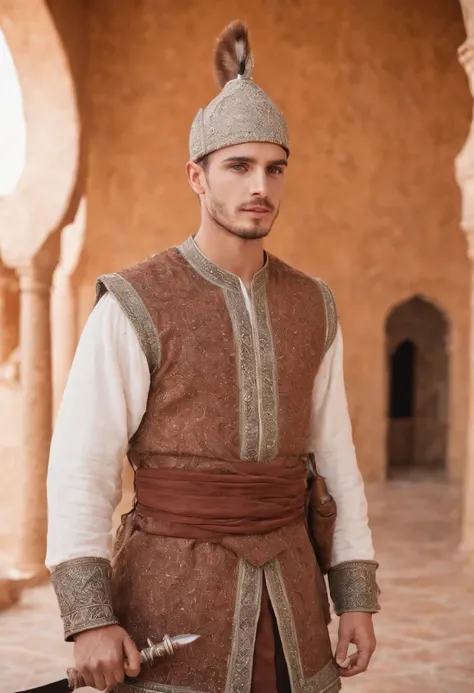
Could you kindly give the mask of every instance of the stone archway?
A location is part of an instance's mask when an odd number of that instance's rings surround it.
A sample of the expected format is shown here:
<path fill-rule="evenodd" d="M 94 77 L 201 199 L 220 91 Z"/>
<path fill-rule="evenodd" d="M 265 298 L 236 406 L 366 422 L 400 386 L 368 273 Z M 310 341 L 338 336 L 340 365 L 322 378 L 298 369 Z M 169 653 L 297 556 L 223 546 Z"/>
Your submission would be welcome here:
<path fill-rule="evenodd" d="M 14 269 L 19 281 L 19 344 L 17 363 L 21 376 L 19 395 L 20 419 L 15 470 L 18 474 L 18 514 L 14 578 L 33 581 L 47 577 L 44 561 L 46 542 L 46 479 L 52 424 L 52 396 L 50 300 L 52 277 L 59 260 L 62 229 L 74 219 L 84 187 L 85 159 L 82 155 L 84 138 L 80 95 L 87 48 L 84 3 L 64 3 L 59 0 L 8 0 L 0 5 L 0 25 L 14 63 L 21 92 L 26 126 L 26 157 L 20 177 L 0 205 L 0 243 L 2 260 L 7 267 Z"/>
<path fill-rule="evenodd" d="M 448 402 L 449 362 L 447 341 L 449 329 L 446 317 L 435 305 L 421 297 L 416 296 L 393 308 L 386 321 L 386 351 L 388 378 L 387 474 L 389 478 L 407 474 L 423 476 L 443 472 L 446 466 L 448 427 Z"/>

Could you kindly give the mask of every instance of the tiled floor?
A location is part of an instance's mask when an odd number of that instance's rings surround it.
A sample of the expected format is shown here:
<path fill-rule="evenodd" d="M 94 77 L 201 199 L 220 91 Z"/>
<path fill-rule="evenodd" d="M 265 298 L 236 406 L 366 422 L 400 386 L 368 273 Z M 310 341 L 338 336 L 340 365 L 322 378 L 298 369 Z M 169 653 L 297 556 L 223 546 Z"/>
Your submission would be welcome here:
<path fill-rule="evenodd" d="M 379 574 L 383 611 L 376 618 L 378 649 L 368 673 L 344 682 L 344 693 L 474 693 L 474 570 L 457 552 L 460 509 L 460 490 L 437 483 L 391 482 L 385 487 L 372 487 L 368 489 L 375 540 L 381 565 Z M 54 598 L 48 586 L 26 592 L 20 605 L 0 615 L 0 693 L 9 693 L 63 677 L 65 669 L 71 662 L 71 647 L 61 641 L 61 626 Z"/>

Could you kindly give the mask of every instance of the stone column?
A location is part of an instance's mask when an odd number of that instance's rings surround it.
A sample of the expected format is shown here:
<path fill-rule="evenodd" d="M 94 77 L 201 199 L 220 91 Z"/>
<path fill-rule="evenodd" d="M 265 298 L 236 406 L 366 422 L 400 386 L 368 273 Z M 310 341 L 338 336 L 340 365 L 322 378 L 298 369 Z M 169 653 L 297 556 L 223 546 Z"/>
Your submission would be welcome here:
<path fill-rule="evenodd" d="M 20 328 L 23 444 L 22 455 L 23 489 L 23 509 L 19 516 L 20 520 L 18 550 L 16 565 L 20 577 L 28 580 L 39 581 L 48 574 L 44 566 L 47 525 L 46 482 L 50 441 L 52 428 L 51 340 L 50 335 L 50 300 L 52 273 L 52 267 L 42 267 L 34 263 L 17 268 L 20 284 Z"/>
<path fill-rule="evenodd" d="M 474 432 L 474 225 L 470 230 L 466 230 L 468 241 L 468 252 L 471 263 L 470 321 L 469 373 L 469 394 L 468 417 L 468 432 L 466 462 L 463 489 L 464 495 L 462 525 L 461 550 L 474 555 Z"/>
<path fill-rule="evenodd" d="M 9 285 L 9 279 L 7 270 L 0 259 L 0 364 L 4 362 L 8 355 L 7 342 L 8 323 L 7 306 L 7 293 Z"/>
<path fill-rule="evenodd" d="M 464 488 L 464 505 L 462 527 L 462 538 L 461 549 L 474 555 L 474 394 L 474 116 L 468 137 L 462 150 L 456 159 L 455 166 L 456 178 L 461 191 L 462 204 L 461 221 L 461 226 L 466 235 L 468 244 L 468 253 L 471 263 L 470 329 L 468 436 Z M 466 71 L 471 92 L 474 98 L 474 31 L 473 20 L 474 1 L 461 2 L 468 38 L 459 50 L 459 61 Z"/>
<path fill-rule="evenodd" d="M 64 228 L 61 234 L 61 246 L 60 259 L 53 276 L 52 311 L 51 320 L 52 324 L 53 386 L 53 419 L 58 410 L 74 356 L 78 339 L 77 290 L 73 282 L 73 276 L 80 258 L 84 242 L 86 218 L 86 201 L 82 198 L 74 222 Z"/>
<path fill-rule="evenodd" d="M 70 276 L 62 267 L 58 266 L 53 279 L 52 314 L 52 375 L 53 397 L 53 418 L 55 419 L 62 397 L 77 344 L 76 315 L 77 313 L 75 295 Z"/>

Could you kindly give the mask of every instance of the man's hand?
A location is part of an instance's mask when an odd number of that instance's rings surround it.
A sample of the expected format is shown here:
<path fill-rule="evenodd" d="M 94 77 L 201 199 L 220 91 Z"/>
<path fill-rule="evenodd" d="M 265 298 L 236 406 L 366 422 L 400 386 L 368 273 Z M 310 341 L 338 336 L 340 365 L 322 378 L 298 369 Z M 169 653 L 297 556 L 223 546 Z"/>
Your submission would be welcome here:
<path fill-rule="evenodd" d="M 83 678 L 86 685 L 95 688 L 100 691 L 113 688 L 124 681 L 124 675 L 132 677 L 138 675 L 140 671 L 140 654 L 132 640 L 125 631 L 118 624 L 86 631 L 76 636 L 74 650 L 76 668 Z"/>
<path fill-rule="evenodd" d="M 354 676 L 367 670 L 371 658 L 376 648 L 376 640 L 373 627 L 372 614 L 360 612 L 349 612 L 341 615 L 339 623 L 338 639 L 338 643 L 336 651 L 336 661 L 339 666 L 339 672 L 342 677 L 349 677 Z M 350 643 L 356 644 L 357 652 L 348 657 L 348 648 Z"/>

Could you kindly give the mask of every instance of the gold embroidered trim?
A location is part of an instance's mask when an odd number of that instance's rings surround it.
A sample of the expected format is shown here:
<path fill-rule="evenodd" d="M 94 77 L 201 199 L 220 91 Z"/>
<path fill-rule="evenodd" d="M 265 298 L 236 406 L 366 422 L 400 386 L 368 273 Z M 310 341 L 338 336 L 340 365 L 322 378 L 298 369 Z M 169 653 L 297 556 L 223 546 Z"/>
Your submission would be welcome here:
<path fill-rule="evenodd" d="M 128 682 L 118 686 L 112 690 L 121 693 L 205 693 L 188 687 L 175 686 L 153 682 L 144 681 L 139 684 Z M 328 686 L 321 689 L 319 683 L 311 678 L 307 682 L 303 693 L 338 693 L 342 686 L 339 678 L 328 685 Z M 332 670 L 337 669 L 331 661 L 318 675 L 320 682 L 325 679 L 320 675 L 326 672 L 330 675 Z M 241 693 L 240 689 L 234 688 L 231 693 Z M 330 663 L 333 667 L 328 667 Z"/>
<path fill-rule="evenodd" d="M 239 419 L 240 441 L 240 455 L 243 460 L 256 460 L 258 455 L 259 439 L 259 420 L 256 364 L 252 333 L 252 327 L 242 292 L 239 287 L 239 292 L 229 291 L 224 291 L 225 298 L 233 328 L 236 351 L 237 380 L 239 388 Z"/>
<path fill-rule="evenodd" d="M 339 669 L 332 658 L 319 672 L 305 681 L 304 693 L 335 693 L 341 690 L 342 686 L 341 680 L 339 676 Z"/>
<path fill-rule="evenodd" d="M 342 688 L 342 683 L 339 677 L 338 680 L 335 681 L 326 688 L 322 689 L 322 690 L 318 687 L 312 687 L 311 680 L 307 683 L 307 687 L 305 693 L 338 693 Z"/>
<path fill-rule="evenodd" d="M 252 678 L 254 653 L 258 620 L 260 615 L 263 580 L 262 570 L 255 567 L 241 558 L 239 565 L 239 571 L 232 643 L 230 660 L 225 691 L 229 693 L 250 693 Z"/>
<path fill-rule="evenodd" d="M 325 343 L 324 352 L 326 354 L 333 343 L 337 333 L 338 323 L 337 307 L 334 296 L 328 285 L 322 279 L 315 279 L 322 293 L 325 307 L 326 323 Z"/>
<path fill-rule="evenodd" d="M 376 571 L 378 567 L 378 563 L 374 561 L 362 560 L 355 560 L 341 563 L 331 568 L 328 574 L 330 591 L 336 614 L 340 615 L 346 612 L 363 612 L 376 613 L 381 609 L 377 599 L 380 593 L 376 580 Z"/>
<path fill-rule="evenodd" d="M 203 254 L 197 245 L 192 235 L 183 243 L 177 247 L 178 250 L 191 266 L 204 278 L 223 289 L 228 289 L 241 292 L 241 285 L 239 277 L 228 271 L 218 266 Z M 269 259 L 267 254 L 264 266 L 254 275 L 253 282 L 253 286 L 256 288 L 266 281 L 268 274 Z"/>
<path fill-rule="evenodd" d="M 254 347 L 256 358 L 257 389 L 259 393 L 260 421 L 261 423 L 260 438 L 257 460 L 272 460 L 278 455 L 279 445 L 278 398 L 276 356 L 265 283 L 258 288 L 253 290 L 253 294 L 256 337 Z"/>
<path fill-rule="evenodd" d="M 155 325 L 145 305 L 134 287 L 118 273 L 103 275 L 97 279 L 96 288 L 96 303 L 102 296 L 107 289 L 118 301 L 123 311 L 132 324 L 147 360 L 150 372 L 153 375 L 160 365 L 161 355 L 159 336 Z"/>
<path fill-rule="evenodd" d="M 274 559 L 265 566 L 264 570 L 267 587 L 276 618 L 288 669 L 292 693 L 330 693 L 340 690 L 340 684 L 338 667 L 332 658 L 322 669 L 309 679 L 305 679 L 298 643 L 295 624 L 283 577 L 278 559 Z"/>
<path fill-rule="evenodd" d="M 111 566 L 108 560 L 101 558 L 78 558 L 60 564 L 54 571 L 51 578 L 58 602 L 64 627 L 65 640 L 69 641 L 77 634 L 83 631 L 119 623 L 113 613 L 111 591 Z"/>
<path fill-rule="evenodd" d="M 118 693 L 207 693 L 187 687 L 177 686 L 146 681 L 138 683 L 127 682 L 112 689 Z"/>

